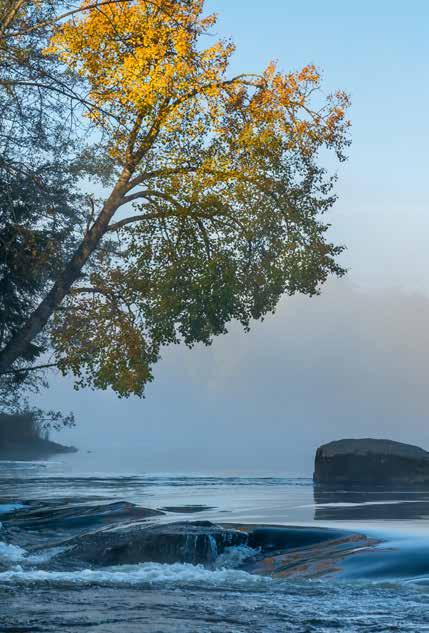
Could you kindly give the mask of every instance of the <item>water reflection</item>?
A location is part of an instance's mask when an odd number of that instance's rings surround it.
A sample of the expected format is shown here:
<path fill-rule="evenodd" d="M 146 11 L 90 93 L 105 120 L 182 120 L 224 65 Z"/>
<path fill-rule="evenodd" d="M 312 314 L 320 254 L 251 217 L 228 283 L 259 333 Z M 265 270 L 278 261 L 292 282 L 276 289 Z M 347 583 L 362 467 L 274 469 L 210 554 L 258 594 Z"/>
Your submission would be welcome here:
<path fill-rule="evenodd" d="M 315 511 L 314 520 L 345 520 L 349 521 L 364 520 L 420 520 L 429 518 L 429 490 L 400 490 L 389 488 L 365 489 L 352 487 L 340 490 L 320 485 L 314 485 L 314 493 Z"/>

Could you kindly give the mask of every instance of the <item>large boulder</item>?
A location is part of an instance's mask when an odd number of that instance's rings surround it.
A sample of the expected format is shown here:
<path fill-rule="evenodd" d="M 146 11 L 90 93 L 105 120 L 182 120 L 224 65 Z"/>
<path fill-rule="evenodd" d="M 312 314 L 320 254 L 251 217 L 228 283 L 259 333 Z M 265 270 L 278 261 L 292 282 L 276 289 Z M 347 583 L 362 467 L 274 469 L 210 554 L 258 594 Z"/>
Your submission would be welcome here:
<path fill-rule="evenodd" d="M 429 485 L 429 452 L 418 447 L 389 440 L 368 439 L 345 439 L 331 442 L 322 446 L 317 449 L 315 460 L 314 481 L 321 484 L 359 484 L 382 485 Z"/>

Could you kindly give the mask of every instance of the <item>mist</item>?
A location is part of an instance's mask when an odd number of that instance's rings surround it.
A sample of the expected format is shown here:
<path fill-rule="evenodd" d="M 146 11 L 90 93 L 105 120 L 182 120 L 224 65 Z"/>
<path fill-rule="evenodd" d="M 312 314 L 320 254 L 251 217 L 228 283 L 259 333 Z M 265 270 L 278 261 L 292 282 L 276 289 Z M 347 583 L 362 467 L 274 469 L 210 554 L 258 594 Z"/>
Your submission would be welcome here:
<path fill-rule="evenodd" d="M 282 300 L 276 314 L 255 325 L 247 335 L 234 323 L 228 335 L 216 339 L 211 347 L 198 347 L 191 350 L 178 346 L 164 350 L 163 357 L 155 369 L 155 382 L 148 386 L 145 400 L 134 398 L 121 400 L 111 392 L 73 391 L 72 380 L 56 378 L 38 400 L 41 405 L 75 411 L 78 427 L 61 433 L 61 440 L 76 444 L 92 468 L 128 470 L 174 472 L 262 471 L 310 475 L 312 470 L 314 451 L 321 443 L 345 437 L 384 437 L 429 447 L 428 403 L 429 297 L 395 289 L 377 290 L 354 287 L 347 278 L 327 284 L 322 295 L 311 299 L 298 296 Z"/>

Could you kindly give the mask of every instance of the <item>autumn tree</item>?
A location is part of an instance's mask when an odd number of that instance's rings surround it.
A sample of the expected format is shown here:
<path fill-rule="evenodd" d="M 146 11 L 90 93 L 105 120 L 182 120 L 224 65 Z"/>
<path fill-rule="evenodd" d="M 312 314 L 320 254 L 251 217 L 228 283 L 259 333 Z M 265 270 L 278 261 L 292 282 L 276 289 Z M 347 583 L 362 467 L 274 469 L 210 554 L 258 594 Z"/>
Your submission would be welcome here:
<path fill-rule="evenodd" d="M 313 65 L 296 72 L 282 73 L 272 62 L 262 74 L 228 75 L 229 63 L 235 47 L 228 41 L 212 41 L 206 36 L 215 23 L 215 16 L 203 16 L 204 0 L 136 0 L 92 6 L 89 1 L 56 28 L 44 55 L 54 63 L 60 62 L 86 86 L 84 114 L 93 125 L 103 168 L 104 201 L 94 203 L 93 214 L 74 252 L 55 277 L 55 282 L 19 330 L 10 335 L 0 351 L 0 372 L 12 372 L 37 337 L 47 332 L 59 369 L 75 374 L 78 384 L 113 389 L 121 395 L 142 394 L 162 346 L 181 341 L 190 346 L 198 342 L 210 343 L 213 337 L 224 332 L 233 318 L 246 327 L 275 308 L 280 296 L 298 292 L 313 296 L 329 275 L 344 273 L 335 259 L 342 249 L 328 241 L 323 215 L 334 202 L 333 181 L 320 164 L 320 150 L 333 150 L 341 161 L 347 144 L 346 95 L 340 91 L 326 98 L 321 95 L 321 77 Z"/>

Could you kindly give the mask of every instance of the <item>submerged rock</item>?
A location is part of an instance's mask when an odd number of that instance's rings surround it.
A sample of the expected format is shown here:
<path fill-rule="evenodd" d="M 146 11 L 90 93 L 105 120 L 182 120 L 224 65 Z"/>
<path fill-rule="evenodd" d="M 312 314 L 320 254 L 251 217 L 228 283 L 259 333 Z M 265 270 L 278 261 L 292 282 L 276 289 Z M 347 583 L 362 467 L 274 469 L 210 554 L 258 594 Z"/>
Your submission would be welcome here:
<path fill-rule="evenodd" d="M 94 527 L 109 526 L 119 522 L 129 521 L 144 520 L 164 515 L 164 513 L 160 511 L 143 507 L 127 502 L 120 501 L 107 504 L 83 505 L 66 504 L 51 508 L 49 504 L 33 509 L 28 506 L 23 506 L 19 513 L 11 512 L 2 518 L 6 526 L 10 524 L 21 529 L 38 530 L 42 529 L 57 530 L 69 530 L 73 529 L 82 530 Z"/>
<path fill-rule="evenodd" d="M 190 523 L 177 523 L 140 528 L 130 528 L 122 530 L 98 532 L 78 539 L 72 551 L 67 554 L 77 560 L 104 566 L 153 562 L 170 564 L 175 563 L 185 563 L 209 565 L 214 563 L 217 557 L 228 547 L 246 544 L 248 536 L 246 532 L 232 529 L 225 529 L 206 521 Z"/>
<path fill-rule="evenodd" d="M 326 444 L 318 448 L 315 459 L 314 482 L 322 484 L 350 484 L 391 485 L 429 485 L 429 452 L 418 447 L 389 440 L 375 439 L 344 439 Z"/>
<path fill-rule="evenodd" d="M 215 509 L 211 506 L 201 505 L 191 505 L 187 504 L 189 505 L 169 506 L 161 507 L 160 510 L 171 513 L 184 514 L 188 514 L 197 513 L 205 511 Z"/>
<path fill-rule="evenodd" d="M 244 567 L 248 572 L 279 578 L 293 577 L 298 578 L 319 578 L 327 576 L 334 576 L 339 577 L 345 573 L 345 569 L 350 560 L 359 557 L 364 553 L 373 552 L 375 547 L 379 542 L 375 539 L 371 539 L 361 534 L 344 531 L 326 529 L 323 534 L 323 529 L 307 531 L 307 528 L 301 528 L 301 537 L 296 541 L 297 530 L 290 531 L 287 527 L 284 531 L 284 543 L 274 551 L 270 550 L 263 551 L 261 556 L 256 557 Z M 288 536 L 292 537 L 286 546 Z M 279 534 L 283 529 L 279 527 Z"/>
<path fill-rule="evenodd" d="M 340 539 L 348 535 L 349 531 L 314 527 L 308 527 L 260 526 L 252 529 L 249 533 L 248 543 L 250 547 L 267 552 L 274 550 L 285 549 L 305 548 L 315 544 L 318 544 L 336 539 Z"/>

